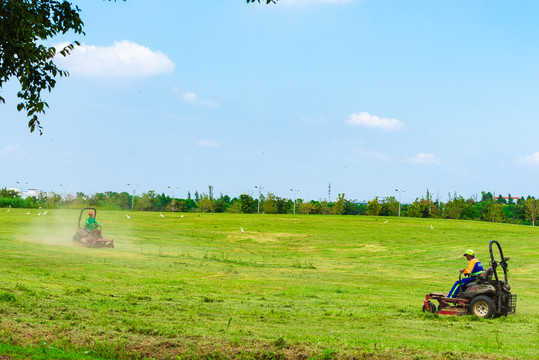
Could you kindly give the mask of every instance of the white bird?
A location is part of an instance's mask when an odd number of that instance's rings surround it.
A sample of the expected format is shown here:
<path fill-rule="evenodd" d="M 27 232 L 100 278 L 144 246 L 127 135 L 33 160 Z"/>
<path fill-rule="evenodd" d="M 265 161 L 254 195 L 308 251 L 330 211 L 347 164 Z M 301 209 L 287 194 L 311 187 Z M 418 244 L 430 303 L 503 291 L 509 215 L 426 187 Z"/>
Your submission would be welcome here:
<path fill-rule="evenodd" d="M 130 216 L 126 214 L 126 216 L 129 220 L 130 218 Z"/>
<path fill-rule="evenodd" d="M 182 218 L 185 216 L 182 214 L 181 217 Z"/>
<path fill-rule="evenodd" d="M 47 211 L 46 211 L 42 214 L 45 215 L 47 214 Z"/>
<path fill-rule="evenodd" d="M 385 224 L 388 223 L 389 220 L 387 220 L 383 223 Z"/>
<path fill-rule="evenodd" d="M 244 232 L 244 230 L 241 226 L 240 228 L 242 233 Z"/>
<path fill-rule="evenodd" d="M 38 213 L 38 216 L 42 215 L 40 214 L 42 213 Z"/>
<path fill-rule="evenodd" d="M 433 230 L 433 227 L 431 223 L 431 230 Z"/>
<path fill-rule="evenodd" d="M 29 212 L 26 214 L 29 215 L 31 213 Z"/>
<path fill-rule="evenodd" d="M 10 209 L 8 209 L 7 211 L 9 214 L 10 210 Z"/>
<path fill-rule="evenodd" d="M 161 214 L 160 215 L 163 219 L 164 216 Z"/>

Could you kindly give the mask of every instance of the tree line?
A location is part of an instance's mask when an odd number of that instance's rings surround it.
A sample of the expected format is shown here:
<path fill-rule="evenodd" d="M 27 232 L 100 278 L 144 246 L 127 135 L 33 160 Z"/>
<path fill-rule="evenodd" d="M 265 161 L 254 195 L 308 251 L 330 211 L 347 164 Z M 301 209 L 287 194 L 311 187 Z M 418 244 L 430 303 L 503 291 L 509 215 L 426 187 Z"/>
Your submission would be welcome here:
<path fill-rule="evenodd" d="M 187 198 L 176 198 L 150 191 L 137 195 L 126 192 L 116 192 L 110 191 L 88 195 L 81 192 L 64 196 L 54 193 L 40 193 L 35 197 L 22 198 L 18 192 L 0 188 L 0 207 L 25 208 L 67 208 L 98 207 L 102 209 L 173 212 L 246 213 L 283 214 L 297 213 L 301 214 L 395 216 L 401 215 L 406 217 L 459 219 L 534 225 L 539 213 L 539 200 L 531 196 L 514 199 L 511 195 L 504 197 L 500 195 L 496 197 L 490 192 L 482 192 L 480 200 L 476 195 L 466 199 L 458 194 L 448 194 L 448 199 L 445 203 L 438 200 L 434 200 L 428 190 L 425 196 L 416 199 L 410 204 L 400 204 L 394 196 L 376 197 L 366 203 L 358 203 L 345 198 L 345 194 L 339 194 L 335 201 L 313 200 L 307 201 L 298 197 L 295 201 L 269 193 L 262 195 L 258 199 L 246 194 L 232 198 L 227 195 L 214 196 L 213 187 L 209 186 L 208 193 L 188 192 Z"/>

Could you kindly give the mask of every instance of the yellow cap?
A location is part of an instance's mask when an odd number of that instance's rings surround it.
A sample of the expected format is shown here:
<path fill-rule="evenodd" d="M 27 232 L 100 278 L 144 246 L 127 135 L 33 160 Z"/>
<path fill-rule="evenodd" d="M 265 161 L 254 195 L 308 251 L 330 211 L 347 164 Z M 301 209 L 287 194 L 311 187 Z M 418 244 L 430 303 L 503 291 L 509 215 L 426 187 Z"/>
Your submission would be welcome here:
<path fill-rule="evenodd" d="M 474 256 L 474 251 L 471 249 L 467 249 L 469 250 L 466 250 L 463 256 L 469 255 Z"/>

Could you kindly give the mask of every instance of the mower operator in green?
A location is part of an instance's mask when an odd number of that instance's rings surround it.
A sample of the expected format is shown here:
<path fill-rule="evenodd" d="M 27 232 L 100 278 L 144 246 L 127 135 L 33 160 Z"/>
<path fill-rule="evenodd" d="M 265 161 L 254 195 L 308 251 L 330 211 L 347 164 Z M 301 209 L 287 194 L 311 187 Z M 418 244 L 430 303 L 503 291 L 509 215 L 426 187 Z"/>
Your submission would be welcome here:
<path fill-rule="evenodd" d="M 99 224 L 97 222 L 93 216 L 93 211 L 89 211 L 88 215 L 89 215 L 88 219 L 86 221 L 86 228 L 92 235 L 96 236 L 100 236 L 101 234 L 101 230 L 98 229 Z"/>
<path fill-rule="evenodd" d="M 469 262 L 468 268 L 460 270 L 463 273 L 469 277 L 456 281 L 448 295 L 448 297 L 453 298 L 457 296 L 460 291 L 464 291 L 466 284 L 470 283 L 475 280 L 476 277 L 480 276 L 484 271 L 483 267 L 481 263 L 478 259 L 474 257 L 474 251 L 471 249 L 467 249 L 464 255 Z"/>

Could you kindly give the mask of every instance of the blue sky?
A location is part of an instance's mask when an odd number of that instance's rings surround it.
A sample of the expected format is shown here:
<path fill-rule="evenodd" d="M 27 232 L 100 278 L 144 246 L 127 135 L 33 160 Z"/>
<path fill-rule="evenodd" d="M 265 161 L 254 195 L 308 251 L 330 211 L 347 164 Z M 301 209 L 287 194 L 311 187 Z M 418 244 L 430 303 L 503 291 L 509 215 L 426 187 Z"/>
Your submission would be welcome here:
<path fill-rule="evenodd" d="M 173 0 L 112 2 L 96 1 L 74 1 L 82 10 L 86 36 L 66 35 L 53 40 L 52 45 L 77 39 L 83 44 L 70 58 L 57 60 L 72 76 L 60 79 L 52 93 L 44 94 L 51 108 L 41 118 L 44 136 L 28 133 L 25 115 L 16 111 L 16 82 L 7 83 L 1 90 L 7 104 L 0 104 L 0 187 L 17 186 L 17 181 L 42 191 L 73 192 L 132 191 L 128 184 L 138 184 L 137 193 L 153 190 L 180 196 L 214 187 L 214 193 L 236 196 L 242 193 L 258 194 L 256 187 L 292 199 L 291 188 L 298 189 L 298 198 L 326 199 L 330 181 L 333 200 L 339 192 L 358 201 L 397 194 L 394 189 L 403 189 L 402 200 L 408 202 L 425 195 L 427 189 L 445 201 L 449 192 L 468 197 L 483 190 L 515 196 L 538 195 L 537 180 L 539 173 L 539 101 L 538 1 L 513 1 L 281 0 L 275 5 L 247 4 L 242 0 L 200 1 Z"/>

